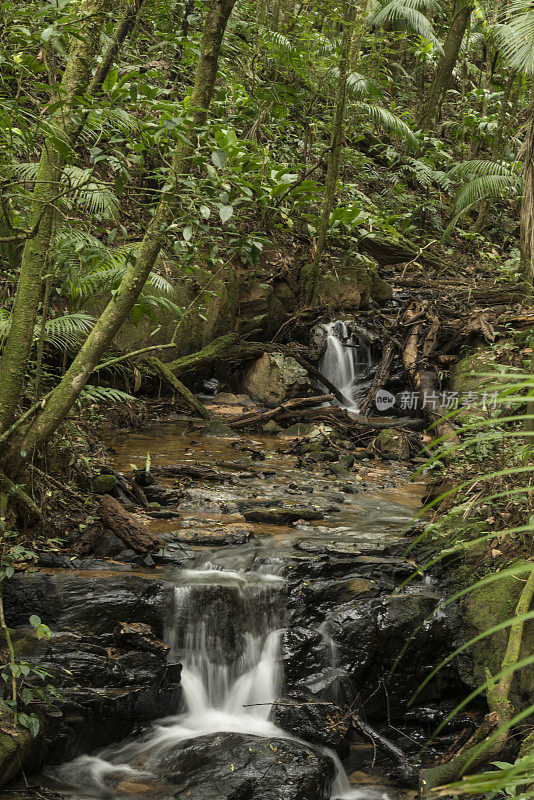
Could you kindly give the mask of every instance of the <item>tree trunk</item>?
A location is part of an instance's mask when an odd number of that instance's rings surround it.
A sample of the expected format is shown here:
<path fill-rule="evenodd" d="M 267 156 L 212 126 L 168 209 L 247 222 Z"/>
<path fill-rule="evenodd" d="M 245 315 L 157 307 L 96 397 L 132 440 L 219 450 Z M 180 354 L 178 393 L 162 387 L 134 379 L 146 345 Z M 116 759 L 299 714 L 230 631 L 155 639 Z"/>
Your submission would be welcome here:
<path fill-rule="evenodd" d="M 80 11 L 81 19 L 76 37 L 72 37 L 71 47 L 60 87 L 60 97 L 64 99 L 61 110 L 50 121 L 54 133 L 46 138 L 37 173 L 29 214 L 29 229 L 31 234 L 24 246 L 10 329 L 0 364 L 0 432 L 10 426 L 21 393 L 27 364 L 31 349 L 41 291 L 42 271 L 50 245 L 55 211 L 54 204 L 60 181 L 63 164 L 62 150 L 67 147 L 77 128 L 74 115 L 78 104 L 78 97 L 84 94 L 90 82 L 92 64 L 100 46 L 100 38 L 110 0 L 85 0 Z"/>
<path fill-rule="evenodd" d="M 146 360 L 161 376 L 172 389 L 176 393 L 185 401 L 188 406 L 199 414 L 203 418 L 209 420 L 212 416 L 203 405 L 199 402 L 188 388 L 178 380 L 169 367 L 156 357 L 148 357 Z"/>
<path fill-rule="evenodd" d="M 456 0 L 451 24 L 446 36 L 443 47 L 443 53 L 437 66 L 435 75 L 427 101 L 422 115 L 418 121 L 418 127 L 423 130 L 429 130 L 434 124 L 439 115 L 440 105 L 443 97 L 450 85 L 454 69 L 457 62 L 463 38 L 469 23 L 473 6 L 464 4 L 461 0 Z"/>
<path fill-rule="evenodd" d="M 300 278 L 300 291 L 301 299 L 305 304 L 310 304 L 315 296 L 319 279 L 319 266 L 324 251 L 329 225 L 330 217 L 334 204 L 335 193 L 340 169 L 341 156 L 345 135 L 344 122 L 346 103 L 347 80 L 349 72 L 352 38 L 352 29 L 356 11 L 352 3 L 348 0 L 344 6 L 343 32 L 339 65 L 339 72 L 337 92 L 332 123 L 332 131 L 325 185 L 324 197 L 315 251 L 312 262 L 302 267 Z"/>
<path fill-rule="evenodd" d="M 15 475 L 32 453 L 49 439 L 74 404 L 92 372 L 124 321 L 142 290 L 164 242 L 167 229 L 172 220 L 176 201 L 176 183 L 178 176 L 189 173 L 192 166 L 192 152 L 196 144 L 196 131 L 193 131 L 189 145 L 183 144 L 177 147 L 173 157 L 169 182 L 173 184 L 171 188 L 162 192 L 161 198 L 140 246 L 136 261 L 129 266 L 118 288 L 60 383 L 52 393 L 42 412 L 33 422 L 12 444 L 6 467 L 10 475 Z M 220 50 L 223 37 L 235 0 L 212 0 L 206 18 L 190 106 L 193 111 L 193 123 L 197 128 L 204 125 L 215 84 Z"/>
<path fill-rule="evenodd" d="M 522 273 L 527 295 L 532 295 L 534 283 L 534 103 L 532 103 L 529 110 L 529 116 L 525 141 L 523 151 L 523 168 L 524 186 L 522 198 L 520 217 L 521 241 Z"/>

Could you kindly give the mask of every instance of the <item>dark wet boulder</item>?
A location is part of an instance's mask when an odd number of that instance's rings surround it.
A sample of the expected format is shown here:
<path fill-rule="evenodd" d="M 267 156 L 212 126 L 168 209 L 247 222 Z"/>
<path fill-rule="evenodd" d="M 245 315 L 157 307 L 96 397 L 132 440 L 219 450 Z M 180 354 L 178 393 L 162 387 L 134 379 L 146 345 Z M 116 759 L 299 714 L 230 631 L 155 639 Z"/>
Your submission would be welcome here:
<path fill-rule="evenodd" d="M 335 764 L 328 755 L 312 746 L 290 740 L 278 738 L 267 738 L 245 734 L 224 732 L 186 741 L 182 746 L 168 751 L 158 759 L 153 769 L 156 774 L 177 787 L 175 798 L 186 796 L 191 800 L 218 800 L 251 796 L 256 800 L 327 800 L 335 774 Z"/>
<path fill-rule="evenodd" d="M 271 717 L 275 724 L 302 740 L 332 748 L 338 751 L 343 750 L 343 746 L 351 727 L 351 716 L 348 709 L 342 709 L 330 702 L 317 700 L 311 693 L 305 693 L 299 692 L 280 699 L 273 704 Z"/>
<path fill-rule="evenodd" d="M 57 629 L 87 630 L 96 633 L 112 632 L 117 622 L 121 620 L 145 622 L 153 626 L 157 635 L 162 635 L 166 620 L 173 606 L 174 596 L 172 587 L 164 582 L 132 575 L 116 575 L 111 572 L 108 576 L 90 577 L 71 572 L 67 573 L 48 574 L 40 573 L 19 573 L 4 584 L 4 599 L 7 621 L 10 626 L 27 625 L 30 615 L 38 614 L 43 622 Z"/>
<path fill-rule="evenodd" d="M 318 699 L 345 704 L 350 704 L 356 696 L 350 677 L 350 672 L 345 668 L 334 664 L 333 641 L 318 631 L 303 627 L 295 626 L 285 630 L 282 640 L 282 660 L 287 691 L 300 693 L 306 692 Z"/>
<path fill-rule="evenodd" d="M 308 521 L 319 520 L 323 518 L 324 514 L 322 510 L 314 507 L 258 507 L 250 506 L 241 511 L 246 521 L 279 525 L 287 525 L 302 520 Z"/>
<path fill-rule="evenodd" d="M 169 646 L 155 637 L 154 632 L 150 625 L 145 623 L 133 622 L 118 622 L 113 631 L 114 642 L 117 647 L 129 650 L 137 650 L 152 653 L 164 659 L 169 652 Z"/>

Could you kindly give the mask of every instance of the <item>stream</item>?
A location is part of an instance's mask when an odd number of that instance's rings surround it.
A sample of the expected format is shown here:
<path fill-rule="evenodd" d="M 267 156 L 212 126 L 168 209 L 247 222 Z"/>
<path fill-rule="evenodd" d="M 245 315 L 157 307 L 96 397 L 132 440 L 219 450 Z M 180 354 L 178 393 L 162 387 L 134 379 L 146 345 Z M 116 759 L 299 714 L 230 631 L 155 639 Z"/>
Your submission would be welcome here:
<path fill-rule="evenodd" d="M 406 712 L 409 699 L 450 643 L 436 588 L 421 575 L 404 587 L 416 564 L 404 555 L 408 544 L 403 534 L 420 506 L 423 485 L 411 480 L 409 465 L 374 460 L 364 454 L 352 469 L 331 471 L 336 452 L 327 430 L 308 431 L 304 440 L 292 433 L 275 435 L 207 435 L 199 423 L 175 417 L 137 431 L 110 433 L 108 443 L 116 470 L 143 469 L 149 453 L 155 483 L 144 488 L 151 505 L 145 514 L 149 526 L 166 544 L 159 556 L 129 568 L 126 550 L 109 563 L 85 561 L 75 579 L 55 572 L 36 578 L 76 598 L 61 614 L 68 629 L 91 630 L 91 660 L 112 640 L 107 632 L 117 620 L 156 621 L 168 649 L 167 662 L 182 670 L 179 685 L 147 710 L 132 734 L 119 741 L 107 730 L 105 747 L 72 742 L 56 752 L 77 756 L 47 768 L 40 780 L 73 800 L 143 797 L 201 800 L 348 800 L 407 797 L 391 763 L 377 757 L 375 744 L 350 724 L 350 708 L 376 721 L 406 750 L 415 754 L 429 733 L 427 718 L 438 719 L 455 679 L 429 682 L 414 711 Z M 328 374 L 346 387 L 357 376 L 345 363 Z M 156 683 L 144 661 L 129 683 Z M 174 465 L 207 468 L 206 477 L 187 478 Z M 400 669 L 394 669 L 396 658 L 405 649 Z M 211 405 L 216 413 L 228 413 L 228 407 Z M 121 712 L 105 707 L 110 719 Z M 344 360 L 347 350 L 333 347 Z M 331 351 L 322 365 L 332 363 Z"/>

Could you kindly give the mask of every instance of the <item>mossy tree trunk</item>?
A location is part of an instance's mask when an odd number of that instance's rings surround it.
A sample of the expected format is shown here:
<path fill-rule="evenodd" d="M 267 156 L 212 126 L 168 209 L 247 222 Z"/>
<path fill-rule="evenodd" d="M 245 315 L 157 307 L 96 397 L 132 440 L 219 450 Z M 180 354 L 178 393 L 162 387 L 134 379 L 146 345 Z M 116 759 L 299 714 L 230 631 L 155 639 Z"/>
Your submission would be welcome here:
<path fill-rule="evenodd" d="M 334 204 L 336 189 L 340 170 L 341 158 L 345 135 L 345 128 L 344 124 L 347 95 L 347 80 L 349 75 L 353 37 L 352 33 L 356 14 L 356 8 L 351 0 L 347 0 L 343 5 L 343 29 L 340 56 L 337 90 L 333 113 L 331 138 L 324 192 L 324 196 L 315 250 L 311 262 L 302 267 L 300 278 L 300 294 L 302 302 L 308 304 L 313 301 L 317 290 L 320 263 L 325 247 L 329 226 L 330 217 Z"/>
<path fill-rule="evenodd" d="M 80 9 L 79 33 L 72 40 L 68 58 L 61 82 L 58 96 L 63 99 L 61 109 L 49 120 L 52 131 L 45 140 L 36 177 L 29 215 L 29 227 L 30 235 L 24 246 L 10 329 L 0 364 L 0 432 L 11 424 L 22 390 L 27 365 L 33 341 L 33 335 L 42 288 L 42 271 L 48 255 L 54 224 L 54 203 L 58 194 L 64 158 L 77 127 L 75 117 L 79 97 L 85 93 L 91 79 L 91 68 L 100 46 L 100 37 L 112 0 L 85 0 Z"/>
<path fill-rule="evenodd" d="M 189 143 L 177 146 L 173 157 L 169 179 L 170 188 L 162 192 L 161 198 L 143 239 L 136 260 L 128 268 L 118 288 L 60 383 L 52 393 L 39 416 L 12 441 L 6 463 L 8 475 L 16 475 L 33 452 L 48 440 L 71 409 L 83 388 L 133 306 L 144 286 L 149 274 L 164 243 L 167 230 L 173 218 L 179 179 L 191 171 L 197 139 L 197 128 L 204 126 L 215 85 L 220 50 L 224 34 L 235 0 L 212 0 L 207 12 L 190 105 L 192 112 L 193 129 Z"/>
<path fill-rule="evenodd" d="M 454 69 L 457 62 L 463 38 L 470 21 L 472 10 L 472 6 L 468 0 L 455 0 L 452 20 L 443 45 L 443 53 L 436 68 L 435 76 L 422 115 L 418 121 L 418 127 L 423 130 L 428 130 L 433 127 L 439 115 L 440 106 L 443 97 L 450 85 Z"/>

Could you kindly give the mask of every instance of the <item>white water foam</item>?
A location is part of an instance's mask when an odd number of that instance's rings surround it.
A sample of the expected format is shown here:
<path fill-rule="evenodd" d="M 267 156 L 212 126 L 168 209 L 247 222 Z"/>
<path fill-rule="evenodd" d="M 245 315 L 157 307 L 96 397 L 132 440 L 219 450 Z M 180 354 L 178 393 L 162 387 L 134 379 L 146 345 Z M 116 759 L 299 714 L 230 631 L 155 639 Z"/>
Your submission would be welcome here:
<path fill-rule="evenodd" d="M 167 639 L 171 647 L 171 660 L 183 662 L 182 685 L 185 713 L 160 721 L 145 736 L 106 748 L 98 756 L 82 756 L 56 769 L 53 776 L 73 791 L 73 797 L 118 797 L 115 788 L 119 782 L 155 777 L 149 766 L 165 752 L 185 741 L 202 736 L 224 732 L 242 733 L 272 738 L 296 739 L 269 720 L 272 703 L 281 692 L 283 679 L 279 655 L 281 635 L 278 586 L 281 580 L 277 577 L 208 570 L 184 572 L 181 577 L 188 583 L 176 588 L 174 617 L 167 633 Z M 335 761 L 336 776 L 332 789 L 331 800 L 379 800 L 387 796 L 375 790 L 353 790 L 337 754 L 325 748 L 319 748 Z"/>

